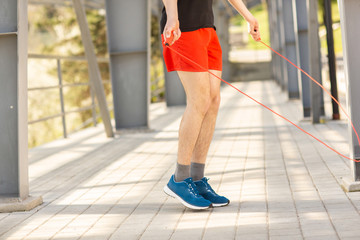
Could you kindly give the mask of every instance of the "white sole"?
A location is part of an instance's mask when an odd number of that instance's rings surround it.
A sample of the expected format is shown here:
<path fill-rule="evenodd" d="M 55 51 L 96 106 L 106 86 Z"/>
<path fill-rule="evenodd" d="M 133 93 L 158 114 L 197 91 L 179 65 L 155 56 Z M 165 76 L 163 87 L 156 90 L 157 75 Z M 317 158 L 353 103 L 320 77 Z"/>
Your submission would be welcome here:
<path fill-rule="evenodd" d="M 212 203 L 212 206 L 215 207 L 221 207 L 229 205 L 230 202 L 225 203 L 219 204 Z"/>
<path fill-rule="evenodd" d="M 190 204 L 185 201 L 175 193 L 166 185 L 165 185 L 164 189 L 163 189 L 165 193 L 171 197 L 178 199 L 183 205 L 191 209 L 200 210 L 211 208 L 209 207 L 212 205 L 204 207 L 195 206 Z"/>

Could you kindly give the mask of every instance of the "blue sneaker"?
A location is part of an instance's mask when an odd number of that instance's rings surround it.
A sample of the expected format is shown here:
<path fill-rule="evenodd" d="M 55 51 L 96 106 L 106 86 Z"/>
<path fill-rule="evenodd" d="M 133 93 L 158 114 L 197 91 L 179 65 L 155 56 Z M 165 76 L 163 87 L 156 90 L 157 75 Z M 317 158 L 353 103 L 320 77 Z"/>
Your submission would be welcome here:
<path fill-rule="evenodd" d="M 175 182 L 173 174 L 168 183 L 164 188 L 164 192 L 170 196 L 177 199 L 185 206 L 192 209 L 198 209 L 196 210 L 206 209 L 212 207 L 212 203 L 201 196 L 197 190 L 197 189 L 192 180 L 192 178 L 188 178 L 180 182 Z"/>
<path fill-rule="evenodd" d="M 195 186 L 196 184 L 197 189 L 201 196 L 210 201 L 214 207 L 219 207 L 228 205 L 231 202 L 227 198 L 223 196 L 219 196 L 212 188 L 208 182 L 209 179 L 205 177 L 200 180 L 196 181 L 194 181 Z"/>

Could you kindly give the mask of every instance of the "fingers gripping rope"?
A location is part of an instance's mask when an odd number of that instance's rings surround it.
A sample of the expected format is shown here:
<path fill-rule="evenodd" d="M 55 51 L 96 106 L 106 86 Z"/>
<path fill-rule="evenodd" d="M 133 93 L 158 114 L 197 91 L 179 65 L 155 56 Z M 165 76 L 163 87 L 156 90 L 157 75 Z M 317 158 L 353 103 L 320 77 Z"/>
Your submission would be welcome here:
<path fill-rule="evenodd" d="M 257 100 L 247 94 L 228 82 L 212 73 L 207 69 L 182 54 L 174 49 L 170 47 L 168 39 L 166 39 L 165 44 L 166 47 L 191 63 L 199 67 L 213 76 L 225 83 L 239 92 L 270 111 L 281 118 L 288 122 L 306 134 L 310 136 L 325 146 L 339 155 L 347 159 L 351 160 L 355 162 L 360 162 L 360 160 L 354 159 L 346 156 L 334 149 L 324 142 L 308 132 L 300 127 L 296 124 L 290 120 L 278 113 L 273 110 Z M 297 66 L 288 59 L 273 49 L 262 41 L 258 41 L 270 49 L 278 55 L 287 61 L 292 65 L 302 72 L 318 85 L 337 103 L 349 121 L 356 136 L 359 144 L 360 144 L 360 140 L 357 132 L 349 116 L 340 103 L 318 82 L 307 73 L 299 67 Z"/>

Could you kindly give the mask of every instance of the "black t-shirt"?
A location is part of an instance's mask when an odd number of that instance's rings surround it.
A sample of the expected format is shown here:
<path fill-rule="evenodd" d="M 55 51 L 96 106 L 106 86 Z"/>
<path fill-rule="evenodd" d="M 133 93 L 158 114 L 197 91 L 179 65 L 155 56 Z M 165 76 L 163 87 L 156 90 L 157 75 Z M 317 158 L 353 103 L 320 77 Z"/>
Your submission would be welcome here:
<path fill-rule="evenodd" d="M 215 28 L 214 23 L 214 18 L 212 6 L 212 0 L 178 0 L 178 14 L 180 26 L 180 30 L 183 32 L 187 32 L 197 30 L 201 28 Z M 164 6 L 162 13 L 162 17 L 160 23 L 161 29 L 161 33 L 163 33 L 166 24 L 167 18 L 166 12 Z"/>

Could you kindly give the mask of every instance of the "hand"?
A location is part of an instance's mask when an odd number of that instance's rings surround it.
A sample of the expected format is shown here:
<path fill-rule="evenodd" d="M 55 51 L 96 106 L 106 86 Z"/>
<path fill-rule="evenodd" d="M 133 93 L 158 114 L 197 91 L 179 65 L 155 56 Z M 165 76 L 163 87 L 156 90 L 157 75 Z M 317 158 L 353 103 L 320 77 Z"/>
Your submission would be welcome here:
<path fill-rule="evenodd" d="M 254 18 L 252 18 L 252 19 L 248 21 L 248 29 L 249 33 L 255 41 L 259 41 L 261 40 L 259 26 L 258 21 Z"/>
<path fill-rule="evenodd" d="M 173 34 L 173 38 L 171 42 L 168 43 L 171 45 L 180 38 L 181 34 L 181 32 L 179 26 L 179 22 L 176 18 L 176 20 L 168 19 L 166 24 L 164 30 L 163 34 L 165 39 L 164 40 L 166 43 L 166 39 L 172 38 L 171 37 L 172 32 Z"/>

